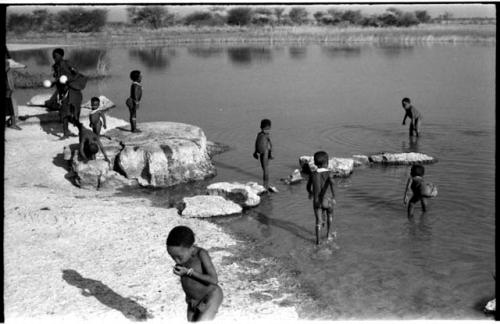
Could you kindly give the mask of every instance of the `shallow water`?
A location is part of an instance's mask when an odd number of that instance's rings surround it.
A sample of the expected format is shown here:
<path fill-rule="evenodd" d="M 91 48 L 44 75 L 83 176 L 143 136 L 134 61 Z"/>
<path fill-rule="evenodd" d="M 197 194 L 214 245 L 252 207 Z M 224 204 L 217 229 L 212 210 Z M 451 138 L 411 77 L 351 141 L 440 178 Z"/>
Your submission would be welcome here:
<path fill-rule="evenodd" d="M 252 157 L 254 140 L 261 118 L 271 118 L 275 160 L 270 162 L 271 181 L 281 192 L 263 197 L 261 205 L 238 218 L 223 219 L 218 222 L 235 232 L 255 238 L 259 247 L 268 255 L 277 256 L 294 269 L 306 290 L 318 299 L 318 310 L 304 310 L 302 315 L 327 319 L 438 318 L 485 318 L 478 308 L 481 301 L 494 296 L 494 213 L 495 47 L 478 45 L 414 46 L 283 46 L 188 47 L 87 49 L 84 53 L 68 48 L 68 55 L 90 72 L 99 61 L 109 68 L 110 78 L 90 82 L 84 92 L 84 100 L 102 93 L 119 105 L 111 114 L 126 119 L 128 112 L 124 104 L 129 88 L 128 72 L 133 69 L 143 70 L 144 97 L 138 116 L 139 122 L 165 120 L 191 123 L 203 128 L 209 140 L 222 142 L 231 146 L 231 151 L 215 157 L 218 176 L 206 182 L 227 181 L 261 181 L 260 165 Z M 298 167 L 298 156 L 312 154 L 318 150 L 325 150 L 332 156 L 341 157 L 385 151 L 396 152 L 421 151 L 439 159 L 438 163 L 426 166 L 425 178 L 438 185 L 439 197 L 430 201 L 428 212 L 422 216 L 419 208 L 413 222 L 408 221 L 402 202 L 408 167 L 376 167 L 356 169 L 350 178 L 337 181 L 337 206 L 335 220 L 338 250 L 330 246 L 314 247 L 314 220 L 311 201 L 307 199 L 305 183 L 287 187 L 279 182 Z M 403 112 L 400 102 L 407 95 L 424 117 L 421 127 L 422 137 L 417 141 L 409 141 L 407 125 L 402 127 Z M 28 65 L 34 71 L 50 72 L 50 50 L 12 53 L 14 58 Z M 147 194 L 155 203 L 167 206 L 177 197 L 170 191 L 156 191 Z M 18 90 L 19 103 L 26 101 L 39 90 Z"/>

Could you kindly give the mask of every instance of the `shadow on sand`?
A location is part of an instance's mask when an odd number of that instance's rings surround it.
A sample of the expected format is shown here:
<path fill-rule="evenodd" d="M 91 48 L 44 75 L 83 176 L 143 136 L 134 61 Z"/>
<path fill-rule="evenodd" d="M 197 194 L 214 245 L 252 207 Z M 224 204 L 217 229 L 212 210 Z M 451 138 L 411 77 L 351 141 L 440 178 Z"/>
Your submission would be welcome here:
<path fill-rule="evenodd" d="M 81 294 L 86 297 L 94 296 L 101 303 L 111 308 L 118 310 L 127 318 L 134 321 L 144 321 L 153 317 L 146 308 L 142 306 L 130 298 L 126 298 L 118 294 L 100 281 L 82 277 L 76 270 L 66 269 L 61 272 L 63 272 L 62 278 L 69 284 L 81 289 Z"/>

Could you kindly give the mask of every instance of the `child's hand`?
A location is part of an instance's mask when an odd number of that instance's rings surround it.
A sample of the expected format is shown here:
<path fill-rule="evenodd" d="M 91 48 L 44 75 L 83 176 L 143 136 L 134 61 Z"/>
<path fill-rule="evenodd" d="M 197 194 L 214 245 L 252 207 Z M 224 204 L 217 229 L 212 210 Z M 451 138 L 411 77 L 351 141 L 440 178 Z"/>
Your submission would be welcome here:
<path fill-rule="evenodd" d="M 260 158 L 258 156 L 258 153 L 256 152 L 254 152 L 253 155 L 254 158 L 256 159 Z"/>
<path fill-rule="evenodd" d="M 402 125 L 405 125 L 405 122 L 403 120 Z"/>
<path fill-rule="evenodd" d="M 189 269 L 187 268 L 179 265 L 175 265 L 173 270 L 174 274 L 178 275 L 179 276 L 183 276 L 188 274 Z"/>

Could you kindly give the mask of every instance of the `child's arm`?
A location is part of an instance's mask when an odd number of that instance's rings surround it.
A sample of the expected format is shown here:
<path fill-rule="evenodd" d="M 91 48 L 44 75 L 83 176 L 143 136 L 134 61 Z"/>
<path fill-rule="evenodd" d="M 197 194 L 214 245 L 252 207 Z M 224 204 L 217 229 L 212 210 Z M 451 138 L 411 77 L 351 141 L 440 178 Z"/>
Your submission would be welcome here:
<path fill-rule="evenodd" d="M 410 187 L 412 180 L 412 179 L 410 176 L 407 181 L 406 188 L 405 186 L 404 199 L 404 204 L 406 205 L 408 201 L 407 193 Z"/>
<path fill-rule="evenodd" d="M 407 110 L 405 108 L 405 113 L 402 123 L 402 125 L 405 125 L 405 123 L 408 116 L 409 118 Z"/>
<path fill-rule="evenodd" d="M 270 159 L 274 159 L 274 157 L 272 155 L 272 144 L 271 139 L 269 134 L 267 135 L 268 145 L 268 150 L 269 148 L 268 154 L 268 158 Z"/>
<path fill-rule="evenodd" d="M 101 115 L 103 122 L 103 126 L 105 130 L 107 128 L 106 123 L 105 113 L 103 112 L 102 111 L 100 115 Z"/>
<path fill-rule="evenodd" d="M 79 150 L 82 157 L 86 160 L 88 159 L 84 151 L 84 140 L 80 140 L 80 146 Z"/>
<path fill-rule="evenodd" d="M 259 158 L 258 153 L 258 149 L 260 133 L 259 133 L 256 138 L 255 142 L 255 146 L 253 156 L 256 160 L 257 159 Z"/>
<path fill-rule="evenodd" d="M 203 268 L 206 272 L 206 274 L 195 271 L 191 268 L 189 269 L 185 267 L 181 266 L 176 266 L 173 272 L 180 276 L 187 275 L 199 281 L 210 284 L 217 285 L 218 283 L 218 277 L 215 268 L 212 263 L 210 256 L 206 250 L 201 249 L 199 253 L 200 260 Z"/>

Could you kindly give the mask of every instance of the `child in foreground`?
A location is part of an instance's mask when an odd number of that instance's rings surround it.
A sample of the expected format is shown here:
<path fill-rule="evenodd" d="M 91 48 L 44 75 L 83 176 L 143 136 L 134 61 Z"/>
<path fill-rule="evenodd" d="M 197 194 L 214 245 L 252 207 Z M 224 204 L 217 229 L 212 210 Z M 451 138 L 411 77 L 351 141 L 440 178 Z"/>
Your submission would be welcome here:
<path fill-rule="evenodd" d="M 406 117 L 410 118 L 409 135 L 411 137 L 412 137 L 414 132 L 415 132 L 416 137 L 419 137 L 419 129 L 418 131 L 419 124 L 420 120 L 421 122 L 422 117 L 421 113 L 412 105 L 409 98 L 403 98 L 402 100 L 402 104 L 403 108 L 405 111 L 405 115 L 403 119 L 402 125 L 405 125 Z"/>
<path fill-rule="evenodd" d="M 100 99 L 97 97 L 92 97 L 91 100 L 91 111 L 89 115 L 89 125 L 92 129 L 95 134 L 99 136 L 100 135 L 101 127 L 107 128 L 106 124 L 106 120 L 104 112 L 99 110 L 98 109 L 100 105 Z M 102 118 L 102 123 L 101 121 Z"/>
<path fill-rule="evenodd" d="M 167 251 L 172 258 L 176 263 L 173 269 L 173 273 L 179 276 L 181 280 L 182 287 L 186 295 L 187 309 L 187 320 L 191 322 L 195 321 L 210 320 L 214 319 L 217 312 L 222 302 L 223 296 L 222 290 L 218 284 L 218 277 L 208 252 L 202 248 L 194 245 L 194 234 L 191 229 L 185 226 L 177 226 L 170 231 L 166 241 Z"/>
<path fill-rule="evenodd" d="M 142 97 L 142 87 L 141 82 L 142 78 L 140 70 L 133 70 L 130 74 L 130 78 L 132 82 L 130 89 L 130 96 L 126 99 L 126 104 L 129 109 L 130 115 L 131 132 L 137 133 L 141 132 L 136 126 L 136 113 L 139 108 L 139 104 Z"/>
<path fill-rule="evenodd" d="M 316 245 L 320 245 L 320 232 L 325 223 L 325 215 L 326 213 L 327 233 L 327 241 L 332 241 L 334 236 L 336 236 L 335 232 L 333 232 L 333 219 L 335 200 L 335 195 L 333 187 L 333 174 L 328 168 L 328 162 L 329 158 L 327 153 L 323 151 L 319 151 L 314 154 L 314 163 L 318 168 L 317 170 L 312 172 L 307 183 L 307 190 L 309 194 L 309 198 L 313 198 L 313 207 L 316 220 L 315 232 L 316 234 Z M 327 194 L 330 189 L 331 195 Z"/>
<path fill-rule="evenodd" d="M 272 152 L 272 145 L 270 137 L 271 121 L 268 119 L 263 119 L 260 126 L 261 130 L 258 134 L 256 138 L 255 145 L 255 150 L 253 154 L 253 157 L 260 160 L 261 165 L 263 172 L 263 185 L 265 189 L 270 191 L 274 191 L 274 188 L 269 186 L 269 160 L 273 159 Z"/>
<path fill-rule="evenodd" d="M 404 205 L 408 204 L 407 214 L 410 219 L 413 217 L 414 208 L 416 203 L 420 201 L 423 212 L 425 213 L 427 209 L 427 203 L 426 198 L 436 197 L 437 193 L 437 188 L 430 183 L 425 182 L 423 178 L 425 171 L 424 166 L 420 165 L 412 165 L 410 172 L 410 176 L 407 182 L 404 195 Z M 411 189 L 413 196 L 408 200 L 407 192 Z"/>

